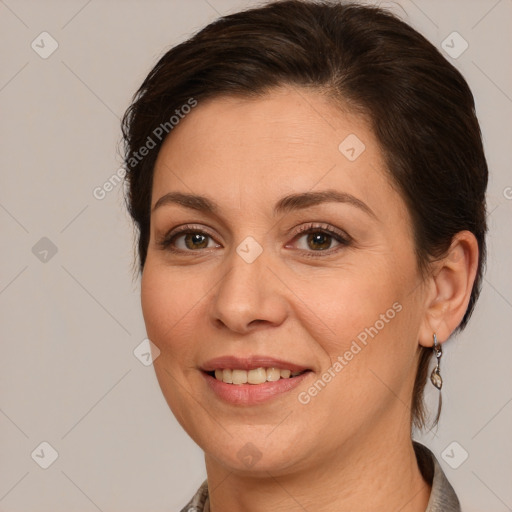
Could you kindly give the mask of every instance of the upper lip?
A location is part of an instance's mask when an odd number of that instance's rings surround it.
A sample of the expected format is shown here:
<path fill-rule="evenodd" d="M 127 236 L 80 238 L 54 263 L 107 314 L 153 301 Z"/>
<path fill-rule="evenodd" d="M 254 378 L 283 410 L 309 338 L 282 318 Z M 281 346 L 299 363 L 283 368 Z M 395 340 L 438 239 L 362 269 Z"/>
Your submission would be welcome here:
<path fill-rule="evenodd" d="M 304 371 L 310 368 L 284 360 L 262 355 L 254 355 L 247 357 L 238 357 L 231 355 L 225 355 L 207 361 L 201 365 L 201 371 L 210 372 L 219 369 L 240 369 L 249 371 L 250 370 L 258 368 L 269 368 L 288 369 L 294 372 Z"/>

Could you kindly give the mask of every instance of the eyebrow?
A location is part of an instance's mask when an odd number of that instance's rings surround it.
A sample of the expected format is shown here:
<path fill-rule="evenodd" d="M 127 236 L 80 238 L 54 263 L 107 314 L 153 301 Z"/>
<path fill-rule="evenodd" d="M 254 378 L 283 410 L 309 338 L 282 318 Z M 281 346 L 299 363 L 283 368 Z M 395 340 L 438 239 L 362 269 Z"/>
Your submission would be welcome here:
<path fill-rule="evenodd" d="M 351 194 L 334 190 L 326 190 L 312 192 L 298 193 L 289 195 L 282 198 L 277 202 L 274 208 L 274 215 L 307 208 L 328 202 L 335 202 L 348 204 L 358 208 L 367 214 L 372 217 L 377 218 L 375 214 L 368 205 Z M 172 204 L 176 204 L 187 208 L 209 213 L 218 213 L 219 209 L 218 205 L 204 196 L 177 192 L 170 192 L 159 198 L 153 207 L 152 212 L 165 205 Z"/>

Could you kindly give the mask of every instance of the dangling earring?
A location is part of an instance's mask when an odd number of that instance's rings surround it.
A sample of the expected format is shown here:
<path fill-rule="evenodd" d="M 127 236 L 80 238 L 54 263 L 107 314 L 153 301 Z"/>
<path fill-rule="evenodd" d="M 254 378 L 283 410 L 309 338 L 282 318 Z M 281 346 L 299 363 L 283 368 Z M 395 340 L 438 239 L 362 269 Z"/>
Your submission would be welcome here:
<path fill-rule="evenodd" d="M 435 332 L 433 335 L 434 342 L 434 346 L 433 348 L 434 354 L 437 359 L 436 365 L 433 370 L 430 377 L 432 383 L 437 389 L 441 390 L 443 382 L 440 373 L 440 360 L 442 355 L 442 351 L 441 346 L 438 342 L 437 337 Z"/>

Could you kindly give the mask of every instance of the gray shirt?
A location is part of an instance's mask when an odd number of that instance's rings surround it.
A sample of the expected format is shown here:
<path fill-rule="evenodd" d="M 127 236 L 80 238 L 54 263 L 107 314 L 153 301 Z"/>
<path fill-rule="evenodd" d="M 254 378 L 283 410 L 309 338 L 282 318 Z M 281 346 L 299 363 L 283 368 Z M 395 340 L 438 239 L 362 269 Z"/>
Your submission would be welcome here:
<path fill-rule="evenodd" d="M 413 444 L 420 470 L 424 478 L 431 486 L 431 495 L 425 512 L 461 512 L 459 501 L 451 485 L 447 479 L 439 463 L 432 452 L 425 446 L 414 441 Z M 180 512 L 210 512 L 208 493 L 207 480 L 205 480 L 194 496 L 189 502 Z"/>

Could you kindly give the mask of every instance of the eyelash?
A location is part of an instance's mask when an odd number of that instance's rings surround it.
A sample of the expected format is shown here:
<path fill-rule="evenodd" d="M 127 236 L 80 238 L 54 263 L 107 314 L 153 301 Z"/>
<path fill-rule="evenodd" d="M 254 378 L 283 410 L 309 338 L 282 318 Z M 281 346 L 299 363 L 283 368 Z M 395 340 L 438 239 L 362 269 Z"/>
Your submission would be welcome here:
<path fill-rule="evenodd" d="M 314 251 L 298 250 L 308 257 L 320 257 L 324 255 L 330 255 L 340 250 L 340 248 L 349 246 L 352 242 L 351 237 L 342 231 L 325 225 L 310 223 L 300 227 L 293 236 L 294 241 L 302 236 L 312 233 L 320 233 L 325 234 L 331 237 L 341 245 L 337 247 L 324 250 Z M 199 252 L 203 250 L 186 250 L 176 249 L 172 244 L 179 236 L 189 234 L 198 234 L 205 235 L 215 240 L 213 236 L 208 231 L 203 228 L 199 229 L 195 226 L 191 225 L 183 225 L 176 231 L 172 231 L 164 236 L 162 240 L 157 241 L 157 245 L 163 250 L 167 250 L 173 253 L 179 254 Z"/>

